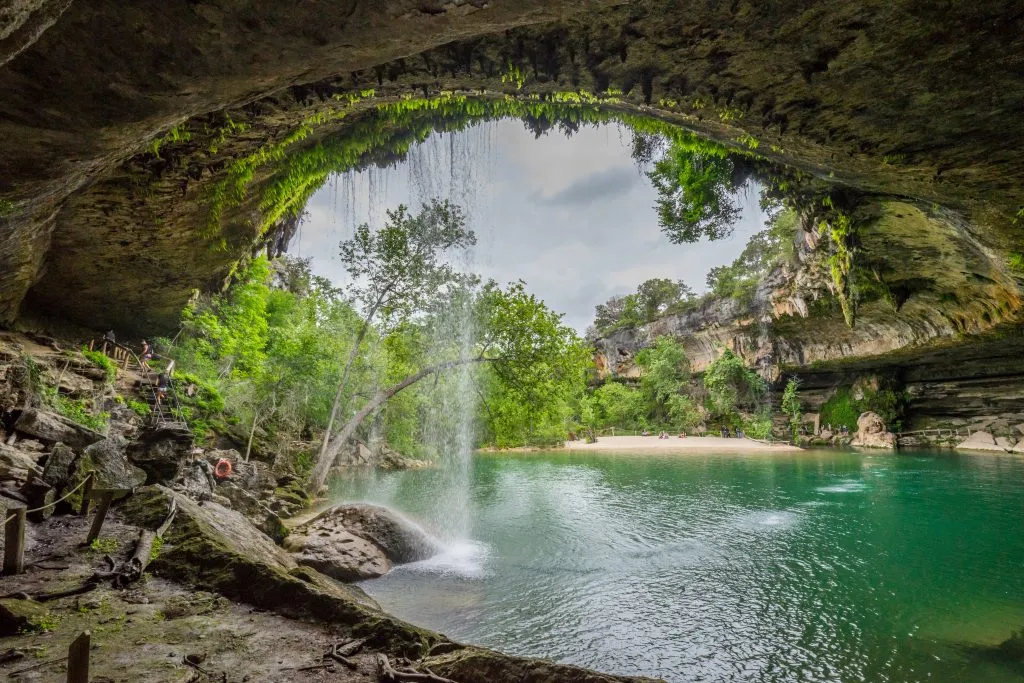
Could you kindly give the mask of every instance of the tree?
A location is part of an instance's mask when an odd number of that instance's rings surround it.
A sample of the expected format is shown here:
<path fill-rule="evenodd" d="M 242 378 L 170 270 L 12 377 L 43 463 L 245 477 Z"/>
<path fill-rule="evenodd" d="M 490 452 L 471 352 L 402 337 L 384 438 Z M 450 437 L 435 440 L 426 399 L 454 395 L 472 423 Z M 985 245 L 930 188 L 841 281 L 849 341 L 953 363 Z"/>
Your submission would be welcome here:
<path fill-rule="evenodd" d="M 656 205 L 661 228 L 673 243 L 692 243 L 704 238 L 715 240 L 730 236 L 741 211 L 734 195 L 735 190 L 743 184 L 735 179 L 738 170 L 729 156 L 717 149 L 699 149 L 674 142 L 647 174 L 659 196 Z"/>
<path fill-rule="evenodd" d="M 352 434 L 336 439 L 332 436 L 334 424 L 343 407 L 350 374 L 365 338 L 378 314 L 382 314 L 387 325 L 393 325 L 422 309 L 428 300 L 461 281 L 462 276 L 441 259 L 445 252 L 475 245 L 475 234 L 465 227 L 465 219 L 460 208 L 445 201 L 433 200 L 413 216 L 404 205 L 387 212 L 387 220 L 382 228 L 374 233 L 367 224 L 359 225 L 352 239 L 342 242 L 340 254 L 353 283 L 350 295 L 362 306 L 363 318 L 340 379 L 311 481 L 318 489 L 342 445 Z"/>
<path fill-rule="evenodd" d="M 690 378 L 690 364 L 681 345 L 671 337 L 661 336 L 656 341 L 654 346 L 641 350 L 636 357 L 637 364 L 644 370 L 640 382 L 640 390 L 646 404 L 647 413 L 655 423 L 662 423 L 668 415 L 668 402 L 670 398 L 680 393 Z"/>
<path fill-rule="evenodd" d="M 682 281 L 675 281 L 665 278 L 653 278 L 642 283 L 638 286 L 636 294 L 638 304 L 645 322 L 651 322 L 666 313 L 673 307 L 682 301 L 693 297 L 693 291 Z"/>
<path fill-rule="evenodd" d="M 736 416 L 737 406 L 741 403 L 753 404 L 763 395 L 767 387 L 765 381 L 755 372 L 746 367 L 742 359 L 727 348 L 705 371 L 703 379 L 704 386 L 708 393 L 708 406 L 713 416 L 726 421 L 733 421 Z"/>
<path fill-rule="evenodd" d="M 582 346 L 577 336 L 561 322 L 561 315 L 554 313 L 541 301 L 527 292 L 521 281 L 502 288 L 492 281 L 477 290 L 469 291 L 472 283 L 461 288 L 454 297 L 471 296 L 473 325 L 478 337 L 470 349 L 455 341 L 437 351 L 443 356 L 431 359 L 428 364 L 391 385 L 377 390 L 345 424 L 330 444 L 325 456 L 319 459 L 308 481 L 309 489 L 316 490 L 323 484 L 329 469 L 341 447 L 350 439 L 366 418 L 395 396 L 424 379 L 464 365 L 487 365 L 500 382 L 517 388 L 522 405 L 536 413 L 547 411 L 560 394 L 558 384 L 560 378 L 575 374 L 582 379 L 585 366 L 580 362 Z"/>
<path fill-rule="evenodd" d="M 800 383 L 800 379 L 796 377 L 791 377 L 787 383 L 782 396 L 781 405 L 782 410 L 789 418 L 791 432 L 794 437 L 798 434 L 802 412 L 802 408 L 798 393 Z"/>

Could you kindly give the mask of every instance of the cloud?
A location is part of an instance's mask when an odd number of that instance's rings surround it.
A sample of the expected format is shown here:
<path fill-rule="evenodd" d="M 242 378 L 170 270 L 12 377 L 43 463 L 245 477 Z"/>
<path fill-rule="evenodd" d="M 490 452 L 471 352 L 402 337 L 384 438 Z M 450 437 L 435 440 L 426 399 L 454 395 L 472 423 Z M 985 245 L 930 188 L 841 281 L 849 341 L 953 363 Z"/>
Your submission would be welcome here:
<path fill-rule="evenodd" d="M 634 167 L 626 166 L 620 166 L 594 173 L 575 181 L 563 190 L 549 197 L 540 197 L 536 200 L 542 204 L 557 206 L 570 206 L 582 204 L 588 204 L 599 201 L 611 201 L 628 194 L 640 178 Z"/>

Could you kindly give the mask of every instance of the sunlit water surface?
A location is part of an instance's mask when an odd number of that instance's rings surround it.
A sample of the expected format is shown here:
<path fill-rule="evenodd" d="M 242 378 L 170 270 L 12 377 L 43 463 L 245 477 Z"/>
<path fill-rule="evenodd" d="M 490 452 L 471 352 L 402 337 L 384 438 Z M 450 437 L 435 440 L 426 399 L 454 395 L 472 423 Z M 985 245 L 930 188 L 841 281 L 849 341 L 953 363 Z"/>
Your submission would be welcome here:
<path fill-rule="evenodd" d="M 1024 668 L 998 657 L 992 648 L 1024 626 L 1024 458 L 931 454 L 869 455 L 817 452 L 782 456 L 655 456 L 539 454 L 475 457 L 471 471 L 469 539 L 452 542 L 444 555 L 401 568 L 362 586 L 390 612 L 459 640 L 624 674 L 647 675 L 673 681 L 1022 681 Z M 380 501 L 436 526 L 444 517 L 452 479 L 432 470 L 373 475 L 334 483 L 338 499 Z"/>

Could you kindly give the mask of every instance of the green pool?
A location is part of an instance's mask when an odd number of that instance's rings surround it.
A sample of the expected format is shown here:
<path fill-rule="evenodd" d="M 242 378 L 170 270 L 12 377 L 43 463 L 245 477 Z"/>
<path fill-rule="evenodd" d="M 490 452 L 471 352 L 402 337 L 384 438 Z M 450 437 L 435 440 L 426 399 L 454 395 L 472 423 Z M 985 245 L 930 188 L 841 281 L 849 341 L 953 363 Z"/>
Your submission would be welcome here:
<path fill-rule="evenodd" d="M 705 456 L 572 455 L 561 453 L 475 457 L 461 477 L 444 470 L 372 475 L 334 483 L 338 499 L 378 501 L 403 511 L 439 531 L 461 529 L 444 555 L 397 570 L 364 586 L 389 612 L 457 639 L 525 655 L 540 656 L 617 673 L 649 675 L 672 681 L 1022 681 L 1024 666 L 1001 654 L 996 646 L 1024 627 L 1024 458 L 923 453 L 893 455 L 813 452 L 787 455 Z"/>

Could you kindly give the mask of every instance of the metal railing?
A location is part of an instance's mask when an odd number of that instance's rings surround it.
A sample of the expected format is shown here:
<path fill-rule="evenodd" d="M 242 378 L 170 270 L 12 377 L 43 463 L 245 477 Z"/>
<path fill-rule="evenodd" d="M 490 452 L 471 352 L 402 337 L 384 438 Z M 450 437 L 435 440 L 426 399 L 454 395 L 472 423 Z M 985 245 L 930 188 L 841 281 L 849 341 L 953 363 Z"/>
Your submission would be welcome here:
<path fill-rule="evenodd" d="M 147 387 L 149 391 L 144 394 L 151 411 L 150 416 L 151 422 L 156 426 L 180 425 L 187 428 L 181 417 L 181 408 L 174 387 L 172 375 L 175 364 L 175 360 L 154 354 L 153 358 L 159 358 L 167 362 L 164 372 L 168 379 L 166 396 L 161 397 L 156 384 L 142 381 L 140 388 Z M 140 370 L 147 369 L 134 350 L 125 345 L 106 338 L 92 339 L 88 346 L 90 351 L 98 350 L 121 365 L 122 369 L 126 370 L 132 362 Z"/>

